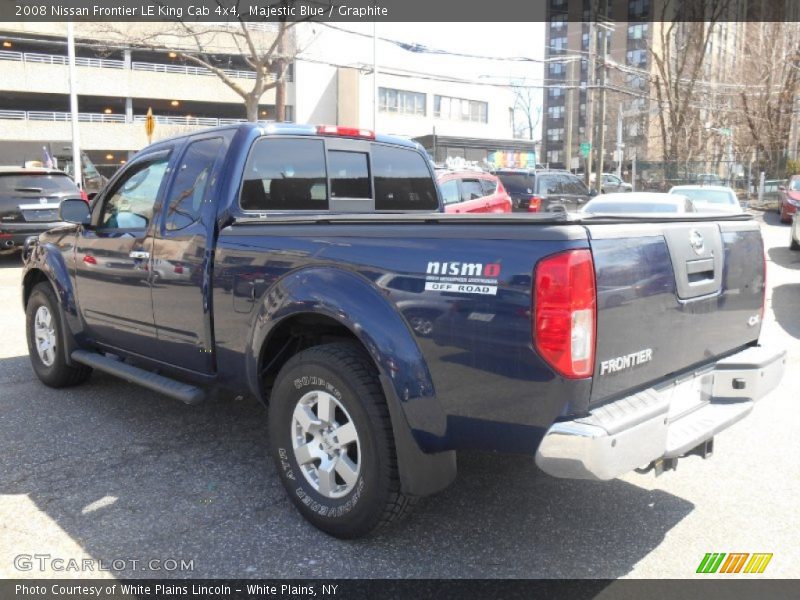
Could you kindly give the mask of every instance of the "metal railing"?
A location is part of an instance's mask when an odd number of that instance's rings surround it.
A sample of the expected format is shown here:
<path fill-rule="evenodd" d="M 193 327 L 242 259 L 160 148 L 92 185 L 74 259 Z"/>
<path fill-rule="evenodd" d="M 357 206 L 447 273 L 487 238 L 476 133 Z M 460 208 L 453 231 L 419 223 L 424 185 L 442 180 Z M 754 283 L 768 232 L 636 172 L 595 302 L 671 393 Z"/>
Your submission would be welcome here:
<path fill-rule="evenodd" d="M 207 76 L 215 76 L 214 72 L 207 68 L 199 66 L 168 64 L 141 62 L 137 61 L 131 63 L 131 69 L 138 71 Z M 4 60 L 37 64 L 68 65 L 68 56 L 35 53 L 25 53 L 13 51 L 0 51 L 0 60 Z M 125 69 L 125 62 L 121 60 L 80 57 L 76 57 L 76 66 L 98 68 Z M 232 69 L 222 69 L 223 73 L 230 77 L 242 79 L 256 79 L 256 73 L 251 71 Z M 275 74 L 268 74 L 268 81 L 275 81 Z M 293 79 L 290 73 L 285 80 L 291 83 Z"/>
<path fill-rule="evenodd" d="M 236 118 L 219 118 L 163 115 L 153 115 L 157 124 L 208 127 L 248 122 L 246 119 Z M 70 121 L 70 113 L 62 111 L 35 111 L 13 110 L 0 110 L 0 120 L 26 120 L 35 121 L 66 122 Z M 126 123 L 126 115 L 118 114 L 90 113 L 80 112 L 77 117 L 80 122 L 105 123 Z M 146 115 L 135 115 L 132 122 L 137 124 L 144 123 Z"/>

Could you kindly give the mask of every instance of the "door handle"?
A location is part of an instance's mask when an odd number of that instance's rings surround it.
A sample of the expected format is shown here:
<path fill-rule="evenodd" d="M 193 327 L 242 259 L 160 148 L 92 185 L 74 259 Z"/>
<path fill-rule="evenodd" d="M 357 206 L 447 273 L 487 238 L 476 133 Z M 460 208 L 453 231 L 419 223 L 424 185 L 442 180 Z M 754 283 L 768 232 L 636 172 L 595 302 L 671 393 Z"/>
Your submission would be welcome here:
<path fill-rule="evenodd" d="M 146 251 L 142 251 L 134 250 L 129 253 L 129 257 L 135 259 L 141 259 L 146 260 L 150 258 L 150 253 Z"/>

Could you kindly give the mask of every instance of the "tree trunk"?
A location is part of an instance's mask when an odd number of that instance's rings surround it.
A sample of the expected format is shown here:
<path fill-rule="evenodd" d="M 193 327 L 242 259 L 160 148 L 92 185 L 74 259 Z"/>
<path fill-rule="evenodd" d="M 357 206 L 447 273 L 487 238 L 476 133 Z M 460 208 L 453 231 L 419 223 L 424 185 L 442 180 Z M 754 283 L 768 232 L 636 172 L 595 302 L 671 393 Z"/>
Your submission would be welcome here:
<path fill-rule="evenodd" d="M 249 122 L 254 122 L 258 121 L 259 97 L 253 95 L 249 95 L 245 97 L 246 117 Z"/>
<path fill-rule="evenodd" d="M 280 76 L 275 89 L 275 114 L 276 112 L 275 120 L 278 122 L 284 122 L 286 119 L 285 109 L 286 103 L 286 87 L 284 78 Z M 278 73 L 279 75 L 283 72 L 284 66 L 282 59 L 278 61 Z"/>

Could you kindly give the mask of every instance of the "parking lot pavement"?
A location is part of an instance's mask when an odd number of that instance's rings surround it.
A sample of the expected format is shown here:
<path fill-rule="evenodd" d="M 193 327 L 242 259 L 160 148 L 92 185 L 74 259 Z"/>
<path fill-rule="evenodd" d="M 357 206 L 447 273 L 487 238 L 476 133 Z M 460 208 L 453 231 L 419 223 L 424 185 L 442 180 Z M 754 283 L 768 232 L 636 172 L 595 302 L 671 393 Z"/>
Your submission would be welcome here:
<path fill-rule="evenodd" d="M 19 299 L 19 259 L 0 258 L 0 493 L 0 577 L 41 576 L 73 577 L 98 575 L 94 572 L 40 570 L 19 571 L 14 562 L 19 555 L 49 554 L 51 558 L 126 561 L 121 571 L 103 571 L 100 575 L 191 577 L 691 577 L 706 552 L 767 552 L 775 554 L 763 577 L 800 577 L 799 512 L 800 472 L 797 468 L 800 424 L 800 254 L 788 251 L 788 229 L 769 214 L 763 227 L 768 254 L 768 304 L 763 339 L 786 345 L 791 356 L 783 386 L 764 399 L 749 417 L 716 439 L 714 458 L 681 460 L 676 471 L 659 477 L 631 474 L 607 483 L 556 480 L 540 473 L 531 458 L 461 453 L 458 481 L 445 492 L 423 501 L 405 522 L 365 540 L 344 542 L 327 537 L 302 520 L 287 500 L 267 453 L 265 412 L 255 401 L 213 401 L 191 408 L 99 373 L 82 387 L 58 391 L 39 385 L 29 365 L 24 337 L 24 318 Z"/>

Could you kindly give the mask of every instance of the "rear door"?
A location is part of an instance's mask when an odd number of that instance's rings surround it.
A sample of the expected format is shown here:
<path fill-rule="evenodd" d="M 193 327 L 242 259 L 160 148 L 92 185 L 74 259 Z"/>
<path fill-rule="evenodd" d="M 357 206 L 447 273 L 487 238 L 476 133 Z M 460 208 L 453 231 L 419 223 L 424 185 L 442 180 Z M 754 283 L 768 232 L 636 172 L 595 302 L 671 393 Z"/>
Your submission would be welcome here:
<path fill-rule="evenodd" d="M 461 204 L 462 212 L 475 213 L 485 213 L 491 211 L 490 203 L 489 199 L 485 197 L 485 193 L 480 179 L 466 177 L 461 179 L 461 196 L 462 202 Z"/>
<path fill-rule="evenodd" d="M 211 308 L 205 301 L 210 285 L 210 269 L 215 213 L 214 199 L 218 190 L 223 161 L 231 133 L 218 131 L 212 135 L 192 139 L 175 165 L 175 176 L 165 197 L 159 221 L 154 233 L 151 270 L 153 315 L 159 343 L 153 346 L 150 357 L 196 372 L 209 373 L 213 371 Z"/>
<path fill-rule="evenodd" d="M 499 180 L 489 176 L 485 176 L 479 179 L 483 188 L 484 196 L 489 205 L 489 212 L 508 212 L 510 208 L 508 205 L 508 201 L 506 195 L 498 192 L 498 186 Z"/>
<path fill-rule="evenodd" d="M 760 232 L 755 222 L 719 221 L 589 226 L 598 293 L 596 363 L 591 400 L 599 401 L 640 388 L 692 365 L 699 365 L 758 340 L 764 287 L 763 248 Z"/>
<path fill-rule="evenodd" d="M 577 177 L 571 174 L 564 174 L 560 176 L 561 180 L 561 196 L 568 211 L 577 211 L 589 200 L 589 193 L 588 189 L 583 182 Z"/>

